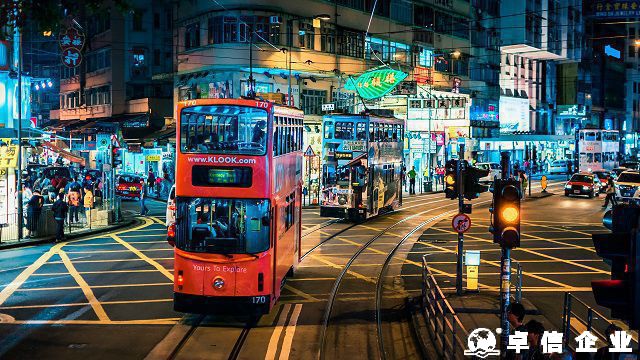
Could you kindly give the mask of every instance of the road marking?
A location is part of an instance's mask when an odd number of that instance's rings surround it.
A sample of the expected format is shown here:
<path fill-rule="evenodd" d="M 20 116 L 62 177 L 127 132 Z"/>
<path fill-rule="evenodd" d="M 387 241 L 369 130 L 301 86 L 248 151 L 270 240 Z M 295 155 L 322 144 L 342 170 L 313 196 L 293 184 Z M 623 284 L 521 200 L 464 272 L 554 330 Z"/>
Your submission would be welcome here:
<path fill-rule="evenodd" d="M 344 266 L 342 266 L 338 265 L 315 254 L 311 254 L 311 257 L 329 266 L 339 270 L 342 270 Z M 364 275 L 358 273 L 351 270 L 347 270 L 347 274 L 364 281 L 373 283 L 377 282 L 372 277 L 368 277 Z M 376 264 L 374 265 L 380 266 L 380 264 Z"/>
<path fill-rule="evenodd" d="M 559 241 L 555 239 L 552 239 L 540 237 L 533 235 L 527 235 L 529 236 L 535 240 L 539 240 L 548 242 L 556 244 L 569 246 L 573 248 L 585 250 L 591 252 L 596 252 L 594 248 L 590 247 L 592 248 L 587 247 Z M 558 248 L 548 248 L 548 250 L 556 249 L 560 249 Z M 530 248 L 528 248 L 532 250 L 534 249 Z"/>
<path fill-rule="evenodd" d="M 84 251 L 68 251 L 65 253 L 70 254 L 97 254 L 118 253 L 127 253 L 131 252 L 131 251 L 127 249 L 122 249 L 124 250 L 106 250 Z M 142 252 L 163 251 L 173 251 L 172 247 L 169 249 L 156 249 L 138 250 Z"/>
<path fill-rule="evenodd" d="M 133 320 L 110 320 L 106 321 L 94 320 L 15 320 L 10 324 L 25 325 L 174 325 L 181 318 L 167 318 L 163 319 Z"/>
<path fill-rule="evenodd" d="M 277 346 L 286 320 L 289 314 L 291 308 L 290 304 L 285 304 L 282 308 L 276 327 L 275 327 L 269 342 L 266 354 L 264 359 L 271 360 L 275 359 L 277 350 Z"/>
<path fill-rule="evenodd" d="M 561 262 L 575 266 L 584 268 L 596 272 L 605 274 L 609 274 L 610 272 L 585 265 L 569 260 L 564 259 L 544 254 L 536 251 L 532 251 L 522 247 L 514 249 L 516 251 L 521 251 L 529 253 L 545 258 L 555 261 Z M 470 238 L 483 241 L 487 243 L 493 243 L 492 240 L 483 239 L 471 236 Z M 439 231 L 453 234 L 457 233 L 450 231 L 446 230 L 436 229 Z"/>
<path fill-rule="evenodd" d="M 284 288 L 295 294 L 308 300 L 319 300 L 306 293 L 287 284 L 288 285 L 284 285 Z"/>
<path fill-rule="evenodd" d="M 133 258 L 131 259 L 119 259 L 97 260 L 77 260 L 73 259 L 75 264 L 76 263 L 100 263 L 121 262 L 141 261 L 145 261 L 149 262 L 146 259 L 142 258 Z M 151 260 L 174 260 L 174 258 L 173 257 L 167 258 L 150 258 L 145 255 L 145 257 Z M 47 263 L 44 265 L 53 264 L 58 264 L 63 263 L 60 261 L 52 261 Z"/>
<path fill-rule="evenodd" d="M 139 250 L 134 247 L 118 237 L 117 235 L 111 233 L 111 237 L 118 242 L 129 249 L 129 250 L 148 263 L 156 268 L 160 272 L 173 282 L 174 278 L 172 273 L 168 271 L 165 267 L 159 264 L 158 262 L 144 254 Z M 172 259 L 174 258 L 169 258 Z"/>
<path fill-rule="evenodd" d="M 578 234 L 591 236 L 593 234 L 580 231 L 568 229 L 564 229 L 562 228 L 545 225 L 539 224 L 534 224 L 527 221 L 521 221 L 521 224 L 529 225 L 537 227 L 541 227 L 555 230 L 565 232 L 571 232 L 578 233 Z M 601 230 L 605 230 L 604 228 Z"/>
<path fill-rule="evenodd" d="M 52 247 L 32 264 L 24 270 L 10 283 L 0 292 L 0 306 L 25 282 L 28 278 L 44 264 L 55 254 L 56 254 L 63 244 L 57 244 Z"/>
<path fill-rule="evenodd" d="M 158 217 L 154 216 L 149 216 L 147 217 L 157 222 L 158 224 L 165 225 L 165 221 L 160 220 Z"/>
<path fill-rule="evenodd" d="M 83 306 L 90 305 L 90 303 L 58 303 L 54 304 L 32 305 L 21 305 L 0 307 L 0 310 L 29 309 L 36 308 L 47 308 L 64 307 Z M 108 301 L 101 301 L 100 303 L 103 305 L 120 305 L 122 304 L 126 305 L 131 304 L 148 303 L 167 302 L 172 302 L 174 299 L 150 299 L 146 300 L 130 300 Z"/>
<path fill-rule="evenodd" d="M 67 255 L 63 250 L 59 249 L 58 254 L 61 258 L 65 266 L 71 275 L 79 285 L 83 293 L 89 302 L 92 308 L 98 317 L 99 321 L 108 321 L 110 320 L 102 306 L 89 286 L 75 268 L 71 261 Z"/>
<path fill-rule="evenodd" d="M 287 325 L 285 329 L 285 336 L 283 342 L 279 359 L 282 360 L 288 360 L 289 358 L 293 337 L 295 333 L 298 319 L 303 305 L 301 304 L 296 304 L 294 307 L 293 312 Z"/>
<path fill-rule="evenodd" d="M 107 288 L 130 287 L 157 286 L 173 285 L 173 282 L 169 282 L 165 283 L 151 283 L 129 284 L 123 284 L 101 285 L 94 285 L 90 287 L 94 289 L 101 288 Z M 81 289 L 81 286 L 66 286 L 64 287 L 59 287 L 37 288 L 29 288 L 17 289 L 16 292 L 46 291 L 71 290 L 77 289 Z"/>

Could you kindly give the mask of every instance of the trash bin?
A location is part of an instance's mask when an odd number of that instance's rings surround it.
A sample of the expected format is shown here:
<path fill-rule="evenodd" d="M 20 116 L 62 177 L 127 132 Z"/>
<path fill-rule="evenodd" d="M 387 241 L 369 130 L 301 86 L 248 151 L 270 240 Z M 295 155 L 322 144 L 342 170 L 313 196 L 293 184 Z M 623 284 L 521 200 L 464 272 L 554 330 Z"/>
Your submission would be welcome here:
<path fill-rule="evenodd" d="M 433 190 L 432 186 L 433 182 L 429 180 L 425 181 L 423 181 L 423 192 L 432 192 Z"/>

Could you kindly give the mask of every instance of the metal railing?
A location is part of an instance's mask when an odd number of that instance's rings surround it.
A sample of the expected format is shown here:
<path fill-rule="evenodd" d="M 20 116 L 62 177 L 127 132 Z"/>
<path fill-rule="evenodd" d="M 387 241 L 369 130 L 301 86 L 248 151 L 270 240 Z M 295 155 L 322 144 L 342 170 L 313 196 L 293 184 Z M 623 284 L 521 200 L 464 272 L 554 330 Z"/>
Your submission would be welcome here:
<path fill-rule="evenodd" d="M 468 336 L 468 332 L 465 328 L 442 292 L 428 266 L 425 254 L 422 258 L 422 293 L 421 297 L 423 314 L 424 314 L 430 336 L 441 359 L 464 359 L 465 340 Z"/>
<path fill-rule="evenodd" d="M 588 305 L 570 293 L 565 293 L 564 300 L 562 329 L 564 342 L 567 347 L 575 351 L 576 344 L 575 337 L 579 335 L 584 331 L 589 331 L 604 343 L 607 344 L 607 339 L 605 333 L 606 329 L 613 323 L 611 321 Z M 633 336 L 631 347 L 637 347 L 637 337 Z"/>

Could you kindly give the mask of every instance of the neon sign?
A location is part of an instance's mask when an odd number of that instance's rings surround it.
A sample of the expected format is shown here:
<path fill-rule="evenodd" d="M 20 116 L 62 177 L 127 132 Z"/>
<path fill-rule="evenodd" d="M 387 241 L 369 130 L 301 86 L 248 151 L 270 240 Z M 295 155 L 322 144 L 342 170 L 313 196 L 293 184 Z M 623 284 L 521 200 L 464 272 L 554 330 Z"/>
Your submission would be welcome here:
<path fill-rule="evenodd" d="M 387 94 L 391 91 L 402 81 L 408 76 L 408 74 L 398 70 L 386 69 L 380 69 L 367 72 L 354 79 L 350 77 L 346 82 L 345 89 L 357 92 L 363 99 L 374 99 L 379 98 Z"/>

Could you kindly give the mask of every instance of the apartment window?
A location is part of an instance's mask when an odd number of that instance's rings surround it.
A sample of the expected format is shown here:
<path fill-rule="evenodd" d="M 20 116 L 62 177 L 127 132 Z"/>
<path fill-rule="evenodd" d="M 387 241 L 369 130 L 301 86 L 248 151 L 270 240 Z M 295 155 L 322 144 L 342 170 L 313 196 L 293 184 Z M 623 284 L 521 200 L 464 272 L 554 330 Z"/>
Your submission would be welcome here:
<path fill-rule="evenodd" d="M 143 26 L 144 10 L 139 9 L 135 9 L 137 10 L 134 10 L 132 22 L 134 32 L 135 31 L 143 31 Z"/>
<path fill-rule="evenodd" d="M 157 13 L 154 13 L 153 19 L 154 29 L 159 29 L 160 27 L 160 14 L 156 12 Z"/>
<path fill-rule="evenodd" d="M 154 49 L 153 56 L 153 65 L 156 66 L 160 66 L 161 52 L 159 49 Z"/>
<path fill-rule="evenodd" d="M 172 14 L 171 10 L 167 9 L 166 11 L 165 9 L 166 25 L 166 29 L 169 30 L 171 29 L 173 19 L 172 18 Z"/>
<path fill-rule="evenodd" d="M 184 39 L 185 49 L 190 49 L 195 48 L 200 46 L 200 23 L 193 23 L 185 26 L 185 37 Z"/>
<path fill-rule="evenodd" d="M 143 49 L 137 48 L 139 49 L 133 49 L 133 66 L 136 67 L 143 67 L 145 64 L 145 50 Z"/>
<path fill-rule="evenodd" d="M 322 113 L 321 108 L 322 104 L 326 102 L 327 91 L 321 90 L 308 90 L 306 89 L 302 91 L 302 108 L 305 114 L 314 114 L 321 115 Z"/>
<path fill-rule="evenodd" d="M 628 29 L 629 33 L 629 37 L 630 39 L 634 39 L 636 34 L 635 33 L 635 27 L 629 27 Z"/>
<path fill-rule="evenodd" d="M 298 32 L 299 38 L 298 43 L 300 48 L 314 49 L 315 30 L 312 25 L 312 24 L 304 22 L 299 22 Z"/>
<path fill-rule="evenodd" d="M 87 72 L 91 72 L 110 67 L 111 65 L 111 47 L 107 47 L 88 53 L 86 59 Z"/>
<path fill-rule="evenodd" d="M 267 41 L 273 44 L 280 44 L 280 24 L 271 24 L 268 16 L 243 16 L 239 17 L 233 16 L 215 16 L 209 18 L 207 22 L 207 44 L 214 44 L 244 42 L 249 42 L 252 28 L 255 32 L 253 42 L 259 42 Z"/>
<path fill-rule="evenodd" d="M 332 24 L 324 24 L 323 22 L 321 29 L 321 51 L 331 53 L 335 53 L 336 49 L 336 31 Z"/>
<path fill-rule="evenodd" d="M 106 10 L 99 13 L 99 14 L 92 16 L 88 19 L 87 26 L 89 36 L 94 36 L 110 29 L 110 11 Z"/>
<path fill-rule="evenodd" d="M 343 29 L 338 29 L 338 54 L 341 55 L 363 58 L 364 56 L 364 33 Z"/>
<path fill-rule="evenodd" d="M 628 57 L 635 57 L 636 49 L 634 45 L 630 45 L 628 48 Z"/>
<path fill-rule="evenodd" d="M 77 71 L 78 67 L 69 68 L 65 66 L 62 67 L 61 78 L 64 79 L 69 79 L 77 75 Z"/>

